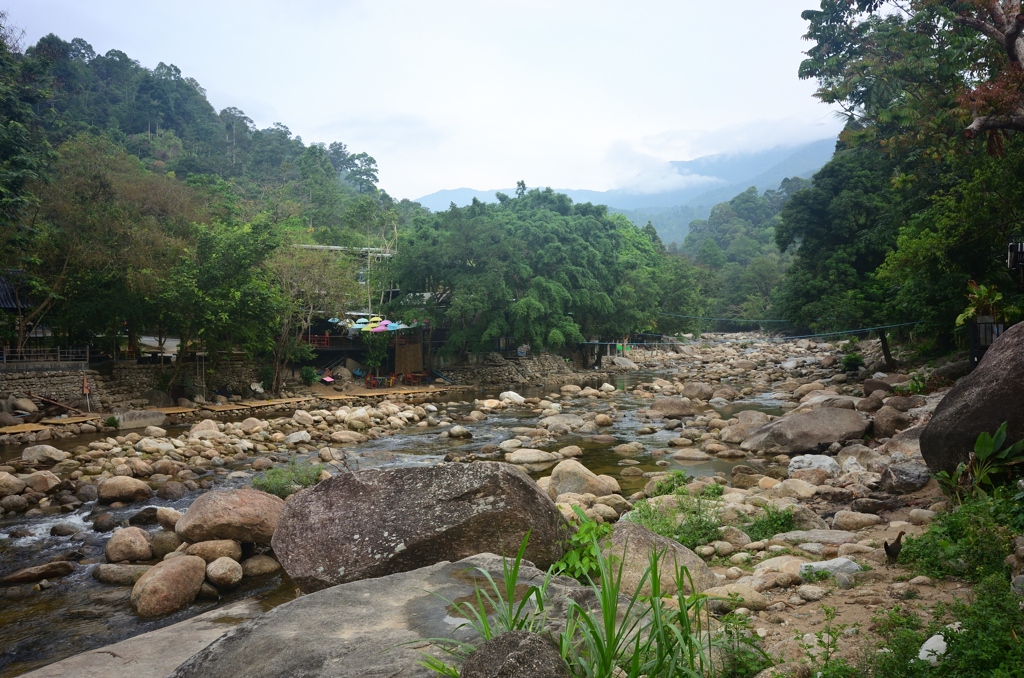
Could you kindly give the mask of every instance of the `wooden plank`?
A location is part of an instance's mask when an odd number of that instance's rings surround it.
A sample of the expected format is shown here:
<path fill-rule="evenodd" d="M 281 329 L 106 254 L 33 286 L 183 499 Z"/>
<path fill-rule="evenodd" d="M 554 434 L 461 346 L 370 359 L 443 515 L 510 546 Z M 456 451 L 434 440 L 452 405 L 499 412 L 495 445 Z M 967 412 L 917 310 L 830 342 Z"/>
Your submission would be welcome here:
<path fill-rule="evenodd" d="M 49 427 L 38 424 L 26 423 L 0 428 L 0 434 L 10 434 L 31 432 L 35 432 L 47 429 Z"/>
<path fill-rule="evenodd" d="M 40 421 L 40 423 L 50 425 L 66 425 L 82 423 L 101 419 L 101 417 L 97 415 L 92 415 L 88 416 L 83 416 L 63 418 L 44 419 Z"/>
<path fill-rule="evenodd" d="M 166 415 L 190 413 L 197 411 L 195 408 L 175 407 L 149 407 L 145 410 L 161 412 Z"/>
<path fill-rule="evenodd" d="M 215 412 L 221 412 L 252 409 L 251 407 L 246 405 L 219 405 L 205 404 L 199 409 L 204 409 Z"/>

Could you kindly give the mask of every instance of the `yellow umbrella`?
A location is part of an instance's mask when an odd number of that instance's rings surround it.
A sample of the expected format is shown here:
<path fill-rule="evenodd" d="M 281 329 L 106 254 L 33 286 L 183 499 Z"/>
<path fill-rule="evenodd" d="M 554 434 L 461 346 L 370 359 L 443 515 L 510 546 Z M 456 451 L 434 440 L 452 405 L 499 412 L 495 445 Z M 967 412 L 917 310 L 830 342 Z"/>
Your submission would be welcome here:
<path fill-rule="evenodd" d="M 379 322 L 383 319 L 381 317 L 377 316 L 370 318 L 370 322 Z"/>

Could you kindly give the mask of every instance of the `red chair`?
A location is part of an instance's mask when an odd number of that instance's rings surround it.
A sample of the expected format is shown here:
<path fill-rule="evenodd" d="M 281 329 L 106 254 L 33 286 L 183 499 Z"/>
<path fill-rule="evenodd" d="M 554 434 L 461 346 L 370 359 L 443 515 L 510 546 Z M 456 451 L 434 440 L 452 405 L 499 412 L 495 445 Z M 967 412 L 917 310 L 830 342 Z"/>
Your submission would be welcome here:
<path fill-rule="evenodd" d="M 366 388 L 377 388 L 379 385 L 379 379 L 371 374 L 367 374 L 365 380 Z"/>

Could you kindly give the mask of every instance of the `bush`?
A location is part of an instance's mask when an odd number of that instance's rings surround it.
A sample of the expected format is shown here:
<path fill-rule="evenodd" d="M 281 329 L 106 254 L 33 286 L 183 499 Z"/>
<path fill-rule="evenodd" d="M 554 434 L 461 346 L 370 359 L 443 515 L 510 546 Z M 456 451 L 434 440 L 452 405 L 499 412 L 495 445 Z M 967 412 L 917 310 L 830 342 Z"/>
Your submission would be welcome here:
<path fill-rule="evenodd" d="M 571 535 L 566 545 L 567 549 L 561 559 L 554 564 L 554 571 L 558 574 L 565 574 L 585 583 L 597 568 L 597 558 L 600 545 L 613 531 L 612 525 L 608 523 L 598 523 L 594 520 L 586 516 L 582 509 L 577 506 L 572 506 L 573 510 L 581 521 L 575 533 Z"/>
<path fill-rule="evenodd" d="M 685 485 L 693 481 L 684 470 L 680 470 L 668 472 L 670 473 L 657 479 L 654 485 L 652 496 L 660 496 L 670 494 L 677 494 L 682 492 L 686 492 Z"/>
<path fill-rule="evenodd" d="M 300 376 L 301 382 L 307 386 L 311 386 L 317 378 L 317 373 L 314 367 L 309 366 L 301 367 Z"/>
<path fill-rule="evenodd" d="M 265 391 L 273 391 L 275 384 L 273 383 L 274 371 L 274 366 L 270 364 L 265 364 L 261 367 L 259 372 L 261 383 Z"/>
<path fill-rule="evenodd" d="M 1011 534 L 995 518 L 993 501 L 985 499 L 972 501 L 940 515 L 927 531 L 919 537 L 906 537 L 900 557 L 901 561 L 919 573 L 934 577 L 954 576 L 971 581 L 978 581 L 992 575 L 1005 573 L 1004 559 L 1011 553 Z"/>
<path fill-rule="evenodd" d="M 855 371 L 864 366 L 865 364 L 863 357 L 856 353 L 850 353 L 845 355 L 842 362 L 842 367 L 845 372 Z"/>
<path fill-rule="evenodd" d="M 754 541 L 759 541 L 770 538 L 777 534 L 791 531 L 795 529 L 795 520 L 791 511 L 778 508 L 772 505 L 766 505 L 764 509 L 764 514 L 756 518 L 750 523 L 743 527 L 743 531 Z"/>
<path fill-rule="evenodd" d="M 120 424 L 120 420 L 115 416 L 109 416 L 104 422 L 105 426 L 114 428 L 119 430 Z"/>
<path fill-rule="evenodd" d="M 300 490 L 318 483 L 322 465 L 300 464 L 293 459 L 285 466 L 270 469 L 260 476 L 254 477 L 252 483 L 254 488 L 277 496 L 283 499 Z"/>
<path fill-rule="evenodd" d="M 645 500 L 638 501 L 632 510 L 619 519 L 635 522 L 658 534 L 675 540 L 692 550 L 701 545 L 707 544 L 720 538 L 719 528 L 720 524 L 712 507 L 707 504 L 703 497 L 679 494 L 674 505 L 668 502 L 660 504 L 657 509 Z"/>

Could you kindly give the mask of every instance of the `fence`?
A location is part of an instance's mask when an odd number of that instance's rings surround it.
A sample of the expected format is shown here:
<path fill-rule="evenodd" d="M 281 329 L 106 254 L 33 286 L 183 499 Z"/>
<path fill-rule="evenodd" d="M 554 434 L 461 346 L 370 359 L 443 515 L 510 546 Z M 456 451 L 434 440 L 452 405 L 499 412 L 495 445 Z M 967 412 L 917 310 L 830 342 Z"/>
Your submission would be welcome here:
<path fill-rule="evenodd" d="M 49 348 L 14 349 L 4 346 L 2 353 L 2 363 L 53 362 L 89 362 L 89 347 L 73 348 L 61 347 Z"/>

